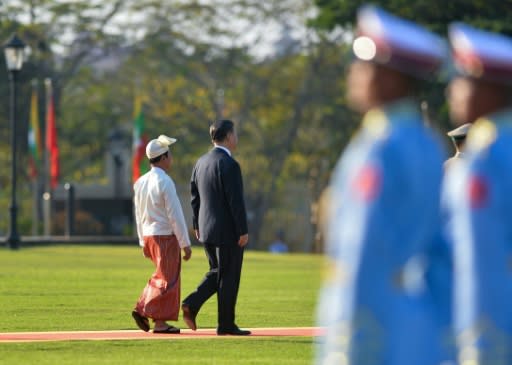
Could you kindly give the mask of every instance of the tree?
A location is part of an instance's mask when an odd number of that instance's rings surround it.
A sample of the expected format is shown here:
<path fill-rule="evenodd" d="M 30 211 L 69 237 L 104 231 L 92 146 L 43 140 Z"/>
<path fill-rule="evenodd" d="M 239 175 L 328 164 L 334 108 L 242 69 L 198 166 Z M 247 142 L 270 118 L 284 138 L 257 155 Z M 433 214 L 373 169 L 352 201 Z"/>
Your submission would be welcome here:
<path fill-rule="evenodd" d="M 311 114 L 321 115 L 313 106 L 314 95 L 328 88 L 316 82 L 323 70 L 325 52 L 314 52 L 315 43 L 311 41 L 309 49 L 296 49 L 292 41 L 290 49 L 284 49 L 280 57 L 259 62 L 249 57 L 247 47 L 238 47 L 228 40 L 224 45 L 214 44 L 201 39 L 193 39 L 183 30 L 177 31 L 187 15 L 153 4 L 155 10 L 149 9 L 152 21 L 148 29 L 155 29 L 145 36 L 144 47 L 136 59 L 141 60 L 164 58 L 166 63 L 146 63 L 143 79 L 152 86 L 147 97 L 149 109 L 156 120 L 172 120 L 175 127 L 187 134 L 183 148 L 194 153 L 183 153 L 181 160 L 192 164 L 199 154 L 189 143 L 201 147 L 202 151 L 208 149 L 207 122 L 215 117 L 226 116 L 239 121 L 243 143 L 240 149 L 240 159 L 246 175 L 246 189 L 253 241 L 261 247 L 260 233 L 269 209 L 280 203 L 278 198 L 282 191 L 278 186 L 282 180 L 292 181 L 299 174 L 285 176 L 285 165 L 292 154 L 302 154 L 294 151 L 297 139 L 303 126 L 311 122 Z M 234 4 L 230 3 L 227 10 L 218 11 L 227 4 L 212 4 L 211 8 L 194 8 L 198 16 L 190 21 L 196 23 L 199 29 L 209 23 L 204 20 L 203 13 L 213 16 L 221 14 L 230 14 Z M 246 2 L 245 14 L 252 10 L 264 17 L 271 17 L 267 7 Z M 232 32 L 217 28 L 208 28 L 210 36 L 220 33 L 226 37 L 233 36 Z M 173 14 L 181 14 L 181 21 L 174 22 Z M 317 141 L 307 140 L 310 145 Z M 280 9 L 279 17 L 285 8 Z M 323 176 L 324 185 L 327 178 Z M 339 64 L 336 58 L 334 64 Z"/>
<path fill-rule="evenodd" d="M 455 21 L 462 21 L 492 31 L 512 35 L 512 4 L 510 0 L 504 1 L 498 0 L 482 1 L 474 0 L 470 1 L 464 0 L 445 1 L 441 0 L 381 0 L 374 3 L 393 13 L 424 25 L 441 34 L 446 34 L 446 29 L 448 24 Z M 337 26 L 346 27 L 352 25 L 356 18 L 357 9 L 368 2 L 360 0 L 349 1 L 329 0 L 314 0 L 319 10 L 318 16 L 311 24 L 322 29 L 332 29 Z"/>
<path fill-rule="evenodd" d="M 41 0 L 19 1 L 13 0 L 8 2 L 0 3 L 0 13 L 6 23 L 17 24 L 9 28 L 18 29 L 19 34 L 27 44 L 30 50 L 30 57 L 24 68 L 22 75 L 24 81 L 36 78 L 42 86 L 45 78 L 52 78 L 57 114 L 60 113 L 60 98 L 62 91 L 80 70 L 81 66 L 87 63 L 91 63 L 100 58 L 123 42 L 120 36 L 108 32 L 108 28 L 114 17 L 122 8 L 124 0 L 94 1 L 68 0 L 67 1 Z M 30 83 L 24 82 L 26 95 L 28 95 Z M 20 135 L 26 136 L 26 128 L 20 128 Z"/>
<path fill-rule="evenodd" d="M 131 132 L 135 93 L 143 98 L 147 132 L 151 137 L 165 132 L 179 139 L 173 150 L 177 157 L 173 172 L 179 186 L 187 188 L 191 169 L 197 158 L 209 148 L 208 123 L 215 118 L 226 117 L 239 123 L 241 143 L 237 156 L 244 172 L 253 246 L 261 247 L 281 222 L 273 217 L 293 216 L 295 207 L 290 202 L 290 196 L 307 209 L 327 183 L 331 169 L 357 122 L 353 115 L 345 108 L 343 99 L 344 69 L 348 61 L 347 48 L 314 30 L 301 39 L 291 35 L 297 25 L 304 25 L 310 10 L 310 1 L 260 1 L 160 2 L 146 0 L 106 1 L 89 5 L 81 1 L 34 0 L 28 4 L 15 2 L 20 15 L 34 12 L 33 23 L 24 25 L 25 30 L 34 28 L 34 39 L 28 42 L 34 46 L 43 38 L 44 44 L 30 62 L 41 79 L 50 73 L 59 79 L 58 123 L 63 161 L 62 172 L 66 180 L 81 182 L 100 182 L 104 181 L 103 160 L 108 132 L 113 128 Z M 249 42 L 240 40 L 248 30 L 256 28 L 269 23 L 283 33 L 270 52 L 263 53 L 253 46 L 270 28 L 265 28 Z M 60 38 L 51 19 L 69 29 L 70 42 Z M 291 223 L 294 232 L 310 222 Z M 65 19 L 69 11 L 77 24 Z M 310 248 L 309 242 L 301 243 L 300 248 Z M 233 27 L 232 19 L 242 25 L 238 28 Z M 115 28 L 125 30 L 121 36 Z M 126 16 L 116 18 L 122 11 Z M 292 196 L 293 189 L 300 191 Z"/>

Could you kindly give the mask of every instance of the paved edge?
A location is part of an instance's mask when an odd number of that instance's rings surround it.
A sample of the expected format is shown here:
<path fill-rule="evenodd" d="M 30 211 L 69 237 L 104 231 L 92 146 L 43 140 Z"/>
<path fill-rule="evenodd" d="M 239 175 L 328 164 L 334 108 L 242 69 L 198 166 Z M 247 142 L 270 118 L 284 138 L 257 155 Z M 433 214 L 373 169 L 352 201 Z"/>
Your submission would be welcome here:
<path fill-rule="evenodd" d="M 0 343 L 25 342 L 58 341 L 97 340 L 155 340 L 170 339 L 175 340 L 194 339 L 217 338 L 221 339 L 230 338 L 235 338 L 239 339 L 261 337 L 315 337 L 323 335 L 323 329 L 319 327 L 285 327 L 281 328 L 250 328 L 252 334 L 249 336 L 216 336 L 216 329 L 201 329 L 194 331 L 187 329 L 182 329 L 180 334 L 155 334 L 138 330 L 93 331 L 64 331 L 42 332 L 18 332 L 0 333 Z"/>

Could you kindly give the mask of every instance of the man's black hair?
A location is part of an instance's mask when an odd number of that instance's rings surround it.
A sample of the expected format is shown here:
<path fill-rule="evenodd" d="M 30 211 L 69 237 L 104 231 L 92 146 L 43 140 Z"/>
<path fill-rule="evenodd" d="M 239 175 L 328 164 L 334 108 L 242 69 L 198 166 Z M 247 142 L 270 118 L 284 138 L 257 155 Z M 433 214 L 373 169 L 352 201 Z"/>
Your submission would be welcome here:
<path fill-rule="evenodd" d="M 152 164 L 157 163 L 161 160 L 162 156 L 164 156 L 168 157 L 169 151 L 166 152 L 158 156 L 148 160 Z"/>
<path fill-rule="evenodd" d="M 234 123 L 230 120 L 225 120 L 227 119 L 223 120 L 218 120 L 212 123 L 210 127 L 210 134 L 212 141 L 217 142 L 223 142 L 226 138 L 229 133 L 233 132 L 234 128 Z"/>

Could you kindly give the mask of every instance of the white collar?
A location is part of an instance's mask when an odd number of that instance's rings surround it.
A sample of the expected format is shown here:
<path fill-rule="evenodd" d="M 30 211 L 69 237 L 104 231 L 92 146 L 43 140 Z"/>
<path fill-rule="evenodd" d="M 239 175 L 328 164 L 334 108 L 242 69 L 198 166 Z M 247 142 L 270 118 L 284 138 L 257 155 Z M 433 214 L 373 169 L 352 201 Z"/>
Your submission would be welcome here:
<path fill-rule="evenodd" d="M 166 173 L 161 167 L 155 166 L 151 166 L 151 171 L 161 174 L 159 173 L 163 173 L 166 174 Z"/>
<path fill-rule="evenodd" d="M 230 157 L 232 156 L 231 151 L 227 148 L 223 146 L 215 144 L 214 143 L 215 148 L 218 148 L 224 150 Z"/>

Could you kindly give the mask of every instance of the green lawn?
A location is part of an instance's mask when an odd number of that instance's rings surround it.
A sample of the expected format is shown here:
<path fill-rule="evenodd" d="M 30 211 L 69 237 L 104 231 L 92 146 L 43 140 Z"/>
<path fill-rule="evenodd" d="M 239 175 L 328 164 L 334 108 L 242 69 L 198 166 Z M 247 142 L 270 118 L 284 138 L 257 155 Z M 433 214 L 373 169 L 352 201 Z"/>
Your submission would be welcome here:
<path fill-rule="evenodd" d="M 136 329 L 130 314 L 136 300 L 152 272 L 152 263 L 143 257 L 139 247 L 91 245 L 26 247 L 18 251 L 0 249 L 0 292 L 2 312 L 0 332 L 28 331 L 103 330 Z M 84 341 L 0 344 L 0 364 L 213 364 L 311 364 L 313 338 L 276 338 L 225 339 L 134 341 Z M 237 308 L 237 322 L 241 327 L 314 326 L 314 313 L 320 282 L 321 256 L 296 254 L 276 256 L 265 253 L 248 251 L 245 256 L 242 279 Z M 182 293 L 183 297 L 196 287 L 207 269 L 207 262 L 201 246 L 194 246 L 193 258 L 182 266 Z M 216 298 L 211 298 L 202 309 L 197 319 L 199 328 L 216 328 Z M 181 318 L 177 325 L 186 328 Z"/>

